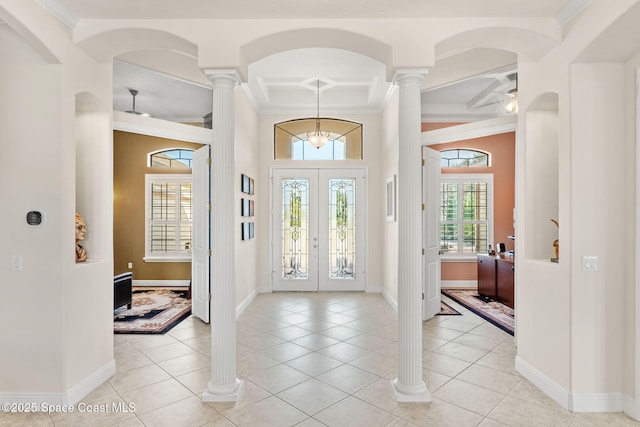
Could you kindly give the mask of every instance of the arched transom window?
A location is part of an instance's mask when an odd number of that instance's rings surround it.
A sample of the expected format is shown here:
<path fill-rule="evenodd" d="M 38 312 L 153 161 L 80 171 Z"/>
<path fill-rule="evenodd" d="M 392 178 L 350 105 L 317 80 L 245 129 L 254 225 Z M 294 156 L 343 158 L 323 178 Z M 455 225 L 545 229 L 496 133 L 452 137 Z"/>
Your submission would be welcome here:
<path fill-rule="evenodd" d="M 171 149 L 165 149 L 148 154 L 148 167 L 163 167 L 179 169 L 191 168 L 192 164 L 193 149 L 173 148 Z"/>
<path fill-rule="evenodd" d="M 489 166 L 489 154 L 481 151 L 469 149 L 451 149 L 441 151 L 441 167 L 445 168 L 458 167 L 485 167 Z"/>
<path fill-rule="evenodd" d="M 329 133 L 328 142 L 320 148 L 315 147 L 308 142 L 308 133 L 314 131 L 316 127 L 316 118 L 309 119 L 299 119 L 274 124 L 274 158 L 280 160 L 359 160 L 363 159 L 362 134 L 362 124 L 345 120 L 320 118 L 320 130 Z"/>

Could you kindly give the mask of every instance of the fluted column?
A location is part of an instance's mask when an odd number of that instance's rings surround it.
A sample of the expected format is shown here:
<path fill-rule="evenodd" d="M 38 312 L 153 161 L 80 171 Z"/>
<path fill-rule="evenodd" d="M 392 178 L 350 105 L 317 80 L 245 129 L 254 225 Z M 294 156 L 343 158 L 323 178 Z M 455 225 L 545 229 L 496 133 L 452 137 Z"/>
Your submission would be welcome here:
<path fill-rule="evenodd" d="M 431 401 L 431 396 L 423 380 L 422 361 L 422 237 L 422 209 L 421 144 L 421 111 L 420 88 L 426 74 L 426 69 L 399 70 L 393 81 L 399 86 L 399 156 L 397 193 L 398 235 L 399 255 L 398 264 L 398 337 L 399 352 L 398 363 L 398 376 L 392 383 L 398 401 L 409 402 L 424 402 Z"/>
<path fill-rule="evenodd" d="M 239 81 L 237 73 L 229 69 L 205 70 L 212 83 L 213 92 L 212 125 L 213 132 L 211 178 L 211 199 L 212 203 L 210 240 L 212 248 L 210 275 L 211 287 L 210 315 L 211 323 L 211 379 L 202 397 L 202 401 L 235 401 L 242 383 L 236 376 L 236 318 L 235 295 L 235 233 L 236 227 L 235 208 L 236 204 L 235 183 L 234 132 L 234 113 L 235 105 L 234 90 Z"/>

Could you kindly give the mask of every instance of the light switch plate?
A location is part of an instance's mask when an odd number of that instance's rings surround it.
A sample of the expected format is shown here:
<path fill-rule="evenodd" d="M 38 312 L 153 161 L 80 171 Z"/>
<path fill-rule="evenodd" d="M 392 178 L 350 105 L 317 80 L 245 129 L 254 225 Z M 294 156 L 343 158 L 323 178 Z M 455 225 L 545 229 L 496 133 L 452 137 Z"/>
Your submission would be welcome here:
<path fill-rule="evenodd" d="M 582 261 L 583 267 L 583 271 L 597 271 L 598 269 L 598 257 L 596 256 L 583 256 Z"/>

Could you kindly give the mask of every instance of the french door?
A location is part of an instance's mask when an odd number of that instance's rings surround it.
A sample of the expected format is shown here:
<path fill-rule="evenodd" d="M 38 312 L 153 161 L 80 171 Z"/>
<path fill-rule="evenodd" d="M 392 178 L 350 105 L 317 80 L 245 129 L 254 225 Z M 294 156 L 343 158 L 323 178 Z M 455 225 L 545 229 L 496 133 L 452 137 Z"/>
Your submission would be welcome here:
<path fill-rule="evenodd" d="M 366 219 L 365 196 L 365 169 L 274 169 L 272 185 L 272 231 L 273 239 L 272 256 L 273 264 L 272 273 L 273 291 L 360 291 L 365 289 L 365 223 Z"/>

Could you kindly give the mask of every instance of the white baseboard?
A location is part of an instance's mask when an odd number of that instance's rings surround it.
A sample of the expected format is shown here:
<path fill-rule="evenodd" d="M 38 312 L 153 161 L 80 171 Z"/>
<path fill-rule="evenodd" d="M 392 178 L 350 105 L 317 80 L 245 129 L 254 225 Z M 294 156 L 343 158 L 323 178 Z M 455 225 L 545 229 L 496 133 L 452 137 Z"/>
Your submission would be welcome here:
<path fill-rule="evenodd" d="M 184 287 L 189 286 L 191 280 L 132 280 L 132 286 L 137 287 Z"/>
<path fill-rule="evenodd" d="M 391 306 L 397 313 L 398 310 L 398 305 L 397 300 L 396 300 L 392 297 L 385 291 L 384 290 L 381 292 L 383 296 Z"/>
<path fill-rule="evenodd" d="M 116 364 L 114 359 L 113 359 L 94 373 L 69 390 L 67 393 L 67 402 L 71 404 L 75 404 L 79 402 L 97 388 L 113 376 L 116 374 Z"/>
<path fill-rule="evenodd" d="M 462 288 L 477 289 L 477 280 L 442 280 L 441 283 L 441 288 Z"/>
<path fill-rule="evenodd" d="M 258 293 L 257 290 L 255 290 L 247 296 L 236 308 L 236 320 L 244 310 L 248 307 L 250 303 L 254 300 Z"/>
<path fill-rule="evenodd" d="M 636 420 L 640 420 L 640 414 L 638 411 L 638 405 L 635 400 L 631 397 L 625 394 L 624 411 L 625 413 Z"/>
<path fill-rule="evenodd" d="M 570 399 L 569 392 L 559 385 L 547 377 L 535 368 L 516 355 L 515 362 L 515 367 L 518 372 L 564 408 L 570 411 Z"/>
<path fill-rule="evenodd" d="M 528 363 L 516 356 L 515 363 L 516 370 L 537 387 L 564 408 L 573 412 L 625 412 L 630 416 L 635 418 L 635 403 L 632 398 L 621 393 L 571 393 L 547 377 Z"/>
<path fill-rule="evenodd" d="M 105 382 L 115 374 L 116 368 L 115 359 L 111 361 L 81 382 L 66 392 L 59 393 L 51 392 L 46 393 L 30 392 L 0 392 L 0 402 L 34 404 L 40 409 L 42 405 L 74 405 Z"/>

